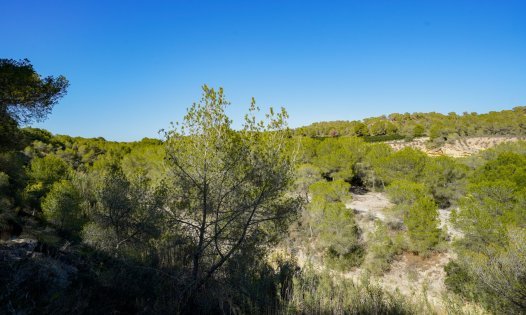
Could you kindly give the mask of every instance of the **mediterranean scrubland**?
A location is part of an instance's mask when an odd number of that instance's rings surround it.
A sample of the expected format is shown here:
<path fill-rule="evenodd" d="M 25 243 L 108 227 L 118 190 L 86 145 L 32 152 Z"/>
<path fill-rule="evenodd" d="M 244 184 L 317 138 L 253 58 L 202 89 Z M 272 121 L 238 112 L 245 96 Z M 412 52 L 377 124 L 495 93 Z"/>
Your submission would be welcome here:
<path fill-rule="evenodd" d="M 225 110 L 229 104 L 223 89 L 203 86 L 202 95 L 177 122 L 161 131 L 159 139 L 146 138 L 135 142 L 117 142 L 53 134 L 45 130 L 21 126 L 45 118 L 67 90 L 69 83 L 65 77 L 40 77 L 28 60 L 0 59 L 0 313 L 25 314 L 223 314 L 520 314 L 526 312 L 526 143 L 520 140 L 526 133 L 526 106 L 491 113 L 417 113 L 393 114 L 356 121 L 321 122 L 295 129 L 287 127 L 287 111 L 270 109 L 263 116 L 255 100 L 249 100 L 243 127 L 235 130 Z M 430 153 L 415 147 L 393 145 L 425 138 L 424 147 L 434 149 L 476 137 L 504 137 L 516 139 L 460 157 Z"/>

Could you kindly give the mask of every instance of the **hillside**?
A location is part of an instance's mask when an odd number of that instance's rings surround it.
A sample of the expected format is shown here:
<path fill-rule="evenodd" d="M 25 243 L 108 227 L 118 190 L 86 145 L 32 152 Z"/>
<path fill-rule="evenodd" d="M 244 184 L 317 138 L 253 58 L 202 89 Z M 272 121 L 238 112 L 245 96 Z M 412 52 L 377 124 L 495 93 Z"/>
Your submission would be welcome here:
<path fill-rule="evenodd" d="M 520 135 L 465 136 L 436 139 L 425 137 L 404 140 L 378 141 L 386 138 L 336 136 L 328 137 L 291 136 L 287 129 L 248 131 L 231 130 L 223 116 L 212 129 L 202 124 L 208 135 L 172 132 L 163 141 L 151 139 L 128 143 L 55 135 L 37 128 L 10 129 L 19 141 L 2 146 L 0 169 L 0 261 L 3 283 L 0 299 L 6 313 L 10 308 L 30 313 L 40 309 L 51 313 L 92 312 L 88 305 L 99 305 L 95 312 L 147 313 L 170 312 L 192 313 L 197 308 L 204 313 L 230 310 L 242 313 L 341 313 L 342 308 L 352 313 L 394 313 L 398 314 L 445 313 L 520 313 L 524 308 L 514 297 L 523 292 L 520 277 L 525 274 L 523 259 L 526 219 L 525 209 L 526 145 Z M 198 261 L 204 269 L 195 276 L 206 284 L 194 289 L 194 257 L 204 250 Z M 205 222 L 203 244 L 199 240 L 199 226 Z M 196 216 L 197 211 L 213 211 L 211 217 Z M 256 220 L 245 209 L 258 209 Z M 268 202 L 253 208 L 263 195 Z M 183 290 L 194 290 L 191 297 L 186 296 Z M 503 113 L 520 115 L 517 109 Z M 221 110 L 201 115 L 222 114 Z"/>
<path fill-rule="evenodd" d="M 526 139 L 525 137 L 511 136 L 493 136 L 489 137 L 466 137 L 449 141 L 444 143 L 437 147 L 433 143 L 429 137 L 423 137 L 414 139 L 409 141 L 405 140 L 400 140 L 386 141 L 385 143 L 387 144 L 396 151 L 409 147 L 415 149 L 422 151 L 431 156 L 439 156 L 464 157 L 473 155 L 483 150 L 489 149 L 503 143 L 511 143 Z"/>
<path fill-rule="evenodd" d="M 526 136 L 526 107 L 516 107 L 510 110 L 494 111 L 482 114 L 465 112 L 461 114 L 451 113 L 446 115 L 434 112 L 428 113 L 394 113 L 387 116 L 372 117 L 361 120 L 347 121 L 318 122 L 294 130 L 295 134 L 313 137 L 357 136 L 374 141 L 382 140 L 409 139 L 426 136 L 434 143 L 441 144 L 449 140 L 454 140 L 458 138 L 488 136 Z"/>

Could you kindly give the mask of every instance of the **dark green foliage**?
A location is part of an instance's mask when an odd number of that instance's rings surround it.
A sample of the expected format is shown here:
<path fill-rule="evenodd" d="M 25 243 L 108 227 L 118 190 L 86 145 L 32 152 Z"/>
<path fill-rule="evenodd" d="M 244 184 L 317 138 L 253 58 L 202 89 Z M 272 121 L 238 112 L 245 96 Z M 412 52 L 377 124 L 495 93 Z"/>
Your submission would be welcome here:
<path fill-rule="evenodd" d="M 362 137 L 371 135 L 370 139 L 382 141 L 418 137 L 428 135 L 436 146 L 460 137 L 474 136 L 511 135 L 522 136 L 526 134 L 526 119 L 525 115 L 526 107 L 516 107 L 511 110 L 505 110 L 498 112 L 491 112 L 483 114 L 471 113 L 464 113 L 460 115 L 452 113 L 446 115 L 434 112 L 428 113 L 411 113 L 400 114 L 396 113 L 386 116 L 367 118 L 362 121 L 342 121 L 318 122 L 295 130 L 296 135 L 315 137 L 354 136 Z"/>
<path fill-rule="evenodd" d="M 449 263 L 446 267 L 447 276 L 446 283 L 449 289 L 473 301 L 480 303 L 494 313 L 523 314 L 526 309 L 525 297 L 526 293 L 526 286 L 524 280 L 526 276 L 526 230 L 522 229 L 511 229 L 508 233 L 508 240 L 504 246 L 488 246 L 481 251 L 461 250 L 461 255 L 457 261 Z"/>
<path fill-rule="evenodd" d="M 162 188 L 150 185 L 148 179 L 140 175 L 131 181 L 127 179 L 120 168 L 114 165 L 110 165 L 102 171 L 101 176 L 93 189 L 94 202 L 89 205 L 87 211 L 91 222 L 84 226 L 82 233 L 85 242 L 101 250 L 118 254 L 124 252 L 131 256 L 137 251 L 148 245 L 149 241 L 160 235 L 159 226 L 159 221 L 161 217 L 161 209 L 163 205 L 164 192 Z"/>
<path fill-rule="evenodd" d="M 358 238 L 360 232 L 354 220 L 352 211 L 346 209 L 344 204 L 340 202 L 332 202 L 330 203 L 325 203 L 322 209 L 323 215 L 318 227 L 319 229 L 318 241 L 321 248 L 325 248 L 325 258 L 328 266 L 337 270 L 347 270 L 360 265 L 363 259 L 364 251 L 362 245 L 359 243 Z"/>
<path fill-rule="evenodd" d="M 353 177 L 353 166 L 357 159 L 354 152 L 348 149 L 345 142 L 338 139 L 326 139 L 319 143 L 316 149 L 316 157 L 314 160 L 314 164 L 320 168 L 325 176 L 329 178 L 349 180 Z"/>
<path fill-rule="evenodd" d="M 47 186 L 51 185 L 58 180 L 66 178 L 68 174 L 69 169 L 67 164 L 61 159 L 53 155 L 49 155 L 42 158 L 36 158 L 31 161 L 30 167 L 27 173 L 34 182 L 39 182 Z"/>
<path fill-rule="evenodd" d="M 434 158 L 428 159 L 422 173 L 422 177 L 420 180 L 427 188 L 439 206 L 443 208 L 449 207 L 454 202 L 463 196 L 466 182 L 466 177 L 468 173 L 468 167 L 449 157 L 442 156 Z"/>
<path fill-rule="evenodd" d="M 39 121 L 45 118 L 59 99 L 65 95 L 69 82 L 65 77 L 59 76 L 55 78 L 51 76 L 45 77 L 41 77 L 33 68 L 30 62 L 26 59 L 18 61 L 11 59 L 0 59 L 0 117 L 8 116 L 14 119 L 17 123 L 20 122 L 26 123 L 35 120 Z"/>
<path fill-rule="evenodd" d="M 370 134 L 366 125 L 360 122 L 357 122 L 354 126 L 353 131 L 356 136 L 366 136 Z"/>
<path fill-rule="evenodd" d="M 373 275 L 380 275 L 389 270 L 393 261 L 394 261 L 396 255 L 402 253 L 403 246 L 401 236 L 403 235 L 391 232 L 385 224 L 379 221 L 376 221 L 374 231 L 370 232 L 365 260 L 364 264 L 366 269 Z"/>
<path fill-rule="evenodd" d="M 378 160 L 376 169 L 379 177 L 380 177 L 386 185 L 396 180 L 405 179 L 415 182 L 419 181 L 420 178 L 424 169 L 427 157 L 423 152 L 409 148 L 405 148 L 382 159 Z"/>
<path fill-rule="evenodd" d="M 390 135 L 382 135 L 368 136 L 364 136 L 364 140 L 369 143 L 378 142 L 390 141 L 397 140 L 405 139 L 405 137 L 401 135 L 392 134 Z"/>
<path fill-rule="evenodd" d="M 493 312 L 498 313 L 523 313 L 526 309 L 525 299 L 526 295 L 524 260 L 525 255 L 526 223 L 524 179 L 524 155 L 508 152 L 500 152 L 496 149 L 483 155 L 489 160 L 477 168 L 469 179 L 470 183 L 467 187 L 467 196 L 460 200 L 458 212 L 455 217 L 456 226 L 465 234 L 457 243 L 456 249 L 460 257 L 447 268 L 448 276 L 446 283 L 449 288 L 471 300 L 480 303 Z M 513 145 L 514 150 L 519 147 Z"/>
<path fill-rule="evenodd" d="M 312 200 L 304 214 L 303 219 L 306 225 L 309 226 L 310 236 L 315 242 L 315 248 L 323 252 L 326 263 L 332 268 L 340 270 L 348 270 L 353 267 L 360 265 L 363 259 L 364 252 L 362 244 L 358 241 L 360 232 L 354 220 L 354 216 L 353 212 L 345 207 L 345 202 L 350 201 L 349 184 L 341 180 L 337 180 L 330 182 L 322 180 L 311 185 L 309 190 Z"/>
<path fill-rule="evenodd" d="M 65 95 L 69 83 L 64 76 L 60 76 L 56 78 L 50 76 L 43 78 L 33 69 L 33 67 L 27 59 L 18 61 L 10 59 L 0 59 L 0 152 L 13 149 L 22 149 L 25 142 L 24 132 L 21 132 L 18 128 L 19 123 L 27 123 L 34 120 L 40 121 L 44 119 L 61 97 Z"/>
<path fill-rule="evenodd" d="M 420 198 L 424 196 L 429 195 L 427 188 L 422 184 L 407 180 L 395 180 L 385 189 L 391 201 L 396 204 L 412 205 Z"/>
<path fill-rule="evenodd" d="M 29 184 L 25 188 L 24 192 L 26 201 L 29 205 L 36 208 L 40 208 L 40 204 L 39 200 L 46 195 L 46 194 L 51 188 L 54 183 L 67 177 L 70 171 L 68 165 L 61 159 L 53 155 L 48 155 L 42 158 L 34 158 L 29 165 L 28 173 L 30 180 Z"/>
<path fill-rule="evenodd" d="M 404 222 L 407 227 L 410 240 L 409 246 L 411 250 L 419 254 L 426 254 L 433 249 L 438 243 L 440 239 L 440 231 L 438 227 L 438 222 L 439 224 L 437 207 L 433 199 L 429 197 L 419 197 L 410 208 L 404 219 Z"/>
<path fill-rule="evenodd" d="M 9 150 L 18 148 L 20 142 L 22 138 L 22 134 L 18 128 L 18 124 L 11 116 L 7 115 L 0 115 L 0 153 Z"/>

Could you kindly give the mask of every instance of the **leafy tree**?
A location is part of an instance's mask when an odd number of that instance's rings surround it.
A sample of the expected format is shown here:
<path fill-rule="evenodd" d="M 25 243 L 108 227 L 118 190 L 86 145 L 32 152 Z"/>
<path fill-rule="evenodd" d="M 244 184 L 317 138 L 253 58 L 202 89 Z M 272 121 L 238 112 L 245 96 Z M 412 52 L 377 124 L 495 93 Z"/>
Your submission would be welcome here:
<path fill-rule="evenodd" d="M 493 313 L 522 314 L 526 309 L 525 299 L 526 295 L 526 288 L 524 280 L 526 273 L 526 230 L 522 228 L 510 228 L 504 238 L 508 240 L 503 246 L 485 246 L 476 251 L 460 249 L 458 259 L 449 263 L 445 268 L 447 275 L 445 282 L 447 287 L 454 292 L 464 296 L 470 300 L 481 304 Z"/>
<path fill-rule="evenodd" d="M 51 188 L 54 183 L 63 179 L 66 179 L 70 171 L 69 166 L 61 159 L 53 155 L 48 155 L 42 158 L 37 157 L 32 160 L 29 166 L 28 173 L 30 180 L 29 184 L 24 189 L 25 198 L 31 207 L 39 209 L 41 204 L 40 200 Z"/>
<path fill-rule="evenodd" d="M 383 160 L 392 154 L 392 150 L 387 144 L 381 143 L 375 143 L 366 146 L 366 152 L 361 161 L 356 164 L 356 175 L 365 186 L 374 190 L 378 187 L 382 187 L 385 188 L 385 183 L 382 179 L 379 174 L 380 166 Z"/>
<path fill-rule="evenodd" d="M 65 95 L 69 82 L 64 76 L 52 77 L 53 76 L 44 77 L 40 76 L 34 69 L 29 60 L 0 59 L 0 116 L 3 119 L 8 116 L 18 123 L 27 123 L 33 120 L 40 120 L 44 119 L 61 97 Z"/>
<path fill-rule="evenodd" d="M 454 218 L 455 225 L 463 232 L 464 236 L 456 242 L 457 260 L 448 267 L 446 284 L 453 290 L 471 300 L 481 303 L 491 311 L 497 313 L 524 313 L 524 280 L 524 240 L 526 224 L 524 178 L 524 155 L 511 152 L 503 152 L 498 149 L 482 155 L 489 160 L 477 168 L 469 178 L 466 196 L 460 200 L 458 212 Z"/>
<path fill-rule="evenodd" d="M 391 263 L 394 259 L 395 255 L 400 254 L 402 249 L 402 245 L 399 239 L 401 235 L 399 234 L 392 237 L 388 228 L 385 224 L 380 221 L 376 221 L 374 230 L 369 233 L 367 244 L 367 252 L 364 263 L 367 270 L 373 274 L 380 275 L 391 268 Z"/>
<path fill-rule="evenodd" d="M 347 180 L 350 181 L 354 175 L 353 170 L 353 165 L 357 162 L 357 158 L 353 152 L 344 146 L 344 143 L 337 138 L 332 138 L 330 139 L 326 139 L 320 142 L 316 150 L 316 158 L 313 163 L 317 166 L 320 167 L 325 176 L 330 178 Z"/>
<path fill-rule="evenodd" d="M 10 116 L 6 115 L 0 115 L 0 152 L 16 148 L 20 142 L 22 137 L 19 131 L 18 126 L 15 120 L 13 120 Z"/>
<path fill-rule="evenodd" d="M 87 211 L 92 222 L 84 227 L 82 235 L 85 242 L 106 251 L 111 252 L 118 256 L 124 253 L 132 255 L 149 245 L 149 241 L 159 236 L 159 220 L 161 219 L 165 196 L 162 188 L 151 184 L 147 177 L 140 173 L 132 180 L 128 180 L 120 168 L 116 165 L 107 165 L 101 173 L 99 181 L 93 189 L 94 200 L 93 204 L 88 204 Z"/>
<path fill-rule="evenodd" d="M 471 259 L 468 264 L 470 270 L 477 282 L 479 282 L 483 289 L 490 292 L 495 297 L 499 297 L 497 305 L 502 307 L 501 311 L 507 313 L 511 311 L 521 313 L 526 312 L 526 283 L 524 280 L 526 277 L 526 229 L 513 229 L 509 231 L 509 242 L 507 246 L 495 253 L 488 255 L 477 255 Z"/>
<path fill-rule="evenodd" d="M 358 136 L 365 136 L 369 135 L 369 132 L 367 127 L 368 126 L 361 122 L 360 122 L 356 124 L 353 131 L 354 131 L 354 134 Z"/>
<path fill-rule="evenodd" d="M 433 249 L 438 244 L 440 236 L 440 231 L 438 227 L 439 221 L 437 207 L 433 199 L 429 197 L 423 197 L 416 200 L 416 202 L 409 209 L 409 211 L 406 216 L 404 222 L 407 227 L 409 237 L 411 241 L 410 247 L 415 253 L 424 254 Z"/>
<path fill-rule="evenodd" d="M 350 185 L 346 182 L 340 179 L 328 182 L 330 181 L 321 180 L 313 184 L 309 187 L 309 191 L 312 196 L 313 203 L 318 202 L 345 202 L 350 201 L 351 197 L 350 192 Z"/>
<path fill-rule="evenodd" d="M 429 135 L 433 145 L 441 145 L 447 141 L 455 140 L 461 137 L 489 135 L 526 135 L 526 126 L 525 107 L 517 107 L 510 110 L 505 110 L 498 112 L 492 112 L 484 114 L 466 113 L 459 115 L 452 113 L 445 115 L 433 112 L 429 113 L 417 113 L 391 114 L 388 118 L 384 116 L 367 118 L 362 121 L 340 121 L 318 122 L 295 130 L 295 134 L 312 137 L 349 136 L 365 137 L 370 135 L 375 137 L 396 136 L 400 139 L 418 137 Z"/>
<path fill-rule="evenodd" d="M 322 211 L 323 215 L 321 219 L 318 223 L 319 234 L 318 238 L 319 246 L 325 249 L 325 258 L 330 267 L 341 270 L 347 270 L 362 263 L 363 253 L 363 248 L 359 242 L 359 229 L 355 222 L 353 212 L 345 208 L 345 204 L 341 202 L 323 202 L 315 205 L 322 208 L 317 210 Z"/>
<path fill-rule="evenodd" d="M 75 230 L 79 228 L 82 220 L 82 214 L 80 208 L 80 195 L 70 181 L 66 180 L 62 180 L 54 183 L 49 192 L 42 201 L 42 208 L 45 218 L 60 229 Z"/>
<path fill-rule="evenodd" d="M 9 195 L 10 185 L 9 180 L 9 176 L 3 172 L 0 172 L 0 216 L 5 211 L 11 208 L 12 203 L 11 199 Z"/>
<path fill-rule="evenodd" d="M 388 184 L 396 180 L 404 179 L 417 182 L 420 178 L 428 158 L 423 152 L 407 147 L 388 156 L 382 159 L 378 160 L 375 166 L 376 171 L 386 184 Z"/>
<path fill-rule="evenodd" d="M 162 178 L 165 172 L 164 167 L 164 148 L 161 144 L 153 142 L 152 144 L 143 140 L 138 145 L 132 148 L 131 152 L 123 156 L 121 163 L 122 169 L 128 178 L 137 172 L 146 174 L 153 182 L 159 182 Z"/>
<path fill-rule="evenodd" d="M 53 155 L 48 155 L 42 158 L 36 158 L 32 160 L 29 169 L 29 175 L 32 180 L 38 182 L 42 182 L 44 185 L 49 186 L 55 182 L 66 177 L 69 171 L 69 167 L 64 161 L 57 157 Z"/>
<path fill-rule="evenodd" d="M 511 181 L 522 187 L 526 186 L 526 156 L 511 152 L 504 152 L 498 154 L 495 159 L 489 161 L 481 167 L 476 170 L 471 181 L 476 182 L 485 180 L 489 181 L 501 179 Z"/>
<path fill-rule="evenodd" d="M 422 173 L 422 177 L 418 180 L 426 186 L 439 206 L 446 208 L 463 196 L 465 190 L 466 178 L 469 169 L 464 165 L 451 158 L 444 156 L 428 159 L 427 159 Z"/>
<path fill-rule="evenodd" d="M 296 192 L 303 196 L 305 200 L 308 200 L 309 198 L 308 194 L 310 186 L 321 179 L 321 170 L 317 167 L 313 165 L 309 164 L 302 164 L 297 168 L 294 185 Z"/>
<path fill-rule="evenodd" d="M 316 148 L 320 141 L 320 140 L 307 137 L 303 137 L 299 139 L 295 138 L 289 139 L 288 143 L 289 151 L 293 152 L 297 150 L 296 160 L 297 158 L 298 163 L 312 163 L 315 157 L 316 153 Z"/>
<path fill-rule="evenodd" d="M 326 262 L 333 268 L 342 270 L 346 270 L 361 263 L 363 256 L 363 248 L 359 242 L 359 229 L 355 222 L 352 210 L 346 209 L 345 203 L 351 199 L 349 191 L 350 185 L 341 179 L 330 182 L 323 180 L 317 182 L 311 185 L 309 189 L 312 200 L 304 214 L 304 220 L 309 229 L 311 238 L 315 243 L 317 248 L 323 250 Z"/>
<path fill-rule="evenodd" d="M 232 129 L 230 120 L 224 112 L 228 103 L 221 88 L 217 91 L 203 85 L 203 96 L 200 102 L 192 104 L 182 122 L 166 133 L 166 146 L 170 188 L 169 220 L 173 223 L 173 233 L 186 240 L 190 254 L 188 258 L 191 276 L 185 288 L 187 298 L 194 296 L 203 285 L 216 278 L 224 265 L 233 259 L 240 249 L 251 244 L 257 247 L 266 246 L 272 230 L 281 228 L 297 208 L 295 200 L 283 194 L 292 182 L 294 168 L 290 156 L 286 153 L 285 132 L 287 113 L 283 110 L 277 114 L 271 109 L 266 122 L 257 122 L 254 114 L 257 109 L 254 99 L 242 129 L 238 132 Z"/>
<path fill-rule="evenodd" d="M 412 132 L 412 136 L 415 137 L 420 137 L 424 136 L 425 132 L 425 127 L 420 124 L 416 124 L 413 128 Z"/>
<path fill-rule="evenodd" d="M 424 196 L 429 195 L 427 188 L 423 184 L 410 181 L 406 180 L 395 180 L 385 189 L 391 201 L 396 204 L 402 204 L 411 205 L 417 201 L 420 198 Z"/>
<path fill-rule="evenodd" d="M 373 123 L 370 125 L 369 130 L 369 134 L 372 136 L 395 135 L 398 130 L 397 126 L 391 122 L 387 120 L 377 120 L 375 119 Z"/>

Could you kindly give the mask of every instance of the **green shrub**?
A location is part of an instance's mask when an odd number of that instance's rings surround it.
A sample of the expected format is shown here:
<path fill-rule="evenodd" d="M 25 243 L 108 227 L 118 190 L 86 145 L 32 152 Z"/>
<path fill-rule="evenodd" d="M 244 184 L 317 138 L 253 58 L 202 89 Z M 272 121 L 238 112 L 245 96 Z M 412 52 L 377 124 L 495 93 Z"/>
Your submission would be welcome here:
<path fill-rule="evenodd" d="M 82 221 L 82 216 L 80 208 L 80 202 L 81 202 L 79 194 L 70 181 L 66 180 L 62 180 L 53 184 L 51 189 L 42 202 L 42 208 L 44 216 L 49 222 L 55 225 L 60 229 L 76 230 L 79 229 Z"/>
<path fill-rule="evenodd" d="M 427 188 L 422 184 L 407 180 L 402 179 L 393 181 L 390 185 L 386 187 L 386 193 L 388 194 L 390 201 L 396 204 L 412 204 L 418 199 L 425 196 L 429 195 Z"/>
<path fill-rule="evenodd" d="M 394 239 L 390 234 L 386 225 L 379 221 L 375 222 L 375 230 L 369 234 L 367 248 L 367 252 L 364 263 L 367 270 L 374 275 L 380 275 L 389 270 L 390 266 L 396 255 L 401 253 L 403 245 L 399 236 L 399 234 L 395 234 Z"/>
<path fill-rule="evenodd" d="M 410 208 L 404 220 L 405 225 L 407 226 L 410 242 L 409 246 L 411 250 L 419 254 L 426 254 L 438 244 L 440 239 L 440 231 L 438 227 L 439 221 L 437 207 L 433 199 L 429 197 L 422 197 L 417 200 Z"/>

